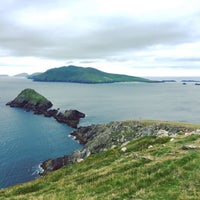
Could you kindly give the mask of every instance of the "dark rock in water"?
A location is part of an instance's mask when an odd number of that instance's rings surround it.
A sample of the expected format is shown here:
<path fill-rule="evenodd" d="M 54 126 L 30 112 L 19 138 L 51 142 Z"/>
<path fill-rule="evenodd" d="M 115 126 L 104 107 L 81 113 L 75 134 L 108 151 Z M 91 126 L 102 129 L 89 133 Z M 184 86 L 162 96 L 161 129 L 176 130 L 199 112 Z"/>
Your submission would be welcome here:
<path fill-rule="evenodd" d="M 79 128 L 70 134 L 73 136 L 75 136 L 76 140 L 78 140 L 81 144 L 85 144 L 89 141 L 92 140 L 93 136 L 94 138 L 98 132 L 96 128 L 95 129 L 95 125 L 90 125 L 92 126 L 79 127 Z"/>
<path fill-rule="evenodd" d="M 7 103 L 6 105 L 8 105 L 11 107 L 17 107 L 22 108 L 27 111 L 33 111 L 35 115 L 36 114 L 44 114 L 45 117 L 54 117 L 58 122 L 67 124 L 69 126 L 73 128 L 77 128 L 77 126 L 80 120 L 80 118 L 84 118 L 85 116 L 85 114 L 80 112 L 76 110 L 66 110 L 64 113 L 60 112 L 58 114 L 58 110 L 60 109 L 50 109 L 53 105 L 52 103 L 43 96 L 36 92 L 35 90 L 31 89 L 25 89 L 12 101 Z"/>
<path fill-rule="evenodd" d="M 66 110 L 64 113 L 60 112 L 56 115 L 54 117 L 58 122 L 67 124 L 67 125 L 72 127 L 73 128 L 77 128 L 77 126 L 80 120 L 80 118 L 84 118 L 85 116 L 85 114 L 80 112 L 76 110 Z"/>
<path fill-rule="evenodd" d="M 41 175 L 45 175 L 51 172 L 61 168 L 67 165 L 73 164 L 79 162 L 83 161 L 82 160 L 90 155 L 90 151 L 86 148 L 81 149 L 83 150 L 77 150 L 71 155 L 65 155 L 65 156 L 53 159 L 49 159 L 43 162 L 40 166 L 43 170 L 40 174 Z"/>
<path fill-rule="evenodd" d="M 58 113 L 58 109 L 49 109 L 51 110 L 46 110 L 48 111 L 44 112 L 45 117 L 56 117 L 57 113 Z"/>
<path fill-rule="evenodd" d="M 72 164 L 73 163 L 72 160 L 71 156 L 66 156 L 68 155 L 61 157 L 53 159 L 49 159 L 45 161 L 40 165 L 41 167 L 44 171 L 43 172 L 42 171 L 40 175 L 44 175 L 49 173 L 50 172 L 54 171 L 66 165 Z"/>
<path fill-rule="evenodd" d="M 32 111 L 36 114 L 42 114 L 47 110 L 52 107 L 53 104 L 43 96 L 36 92 L 35 90 L 31 89 L 25 89 L 12 101 L 7 103 L 6 105 L 8 105 L 11 107 L 19 107 L 24 109 L 27 111 Z"/>

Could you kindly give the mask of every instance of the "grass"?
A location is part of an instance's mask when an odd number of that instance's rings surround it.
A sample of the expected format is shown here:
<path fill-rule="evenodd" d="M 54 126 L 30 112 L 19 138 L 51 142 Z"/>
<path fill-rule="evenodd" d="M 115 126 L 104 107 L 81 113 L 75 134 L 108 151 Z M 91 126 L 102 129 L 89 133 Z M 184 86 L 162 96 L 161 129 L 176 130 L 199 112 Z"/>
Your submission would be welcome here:
<path fill-rule="evenodd" d="M 126 145 L 127 151 L 122 152 L 120 147 L 116 147 L 100 153 L 92 155 L 80 163 L 68 166 L 52 173 L 44 177 L 25 184 L 17 185 L 6 189 L 0 190 L 0 199 L 24 199 L 58 200 L 99 200 L 103 199 L 107 200 L 111 199 L 114 200 L 145 199 L 159 200 L 168 199 L 172 200 L 178 199 L 182 200 L 189 199 L 200 200 L 200 152 L 196 150 L 185 151 L 181 149 L 182 145 L 189 144 L 200 145 L 200 135 L 195 135 L 185 136 L 179 135 L 172 141 L 167 137 L 163 137 L 147 136 L 139 138 L 131 142 Z M 147 148 L 151 145 L 151 148 Z"/>
<path fill-rule="evenodd" d="M 35 105 L 39 103 L 48 103 L 48 100 L 44 97 L 35 91 L 36 90 L 30 89 L 29 88 L 24 90 L 16 97 L 15 101 L 19 102 L 20 103 L 26 100 L 27 101 L 30 103 Z"/>

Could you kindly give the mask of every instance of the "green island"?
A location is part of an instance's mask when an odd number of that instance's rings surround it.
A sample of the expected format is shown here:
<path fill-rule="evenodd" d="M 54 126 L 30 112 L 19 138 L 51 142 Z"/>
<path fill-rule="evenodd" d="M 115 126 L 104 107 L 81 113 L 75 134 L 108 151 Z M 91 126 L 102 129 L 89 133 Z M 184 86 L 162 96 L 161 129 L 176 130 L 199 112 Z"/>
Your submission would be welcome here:
<path fill-rule="evenodd" d="M 64 82 L 83 83 L 104 83 L 125 82 L 145 82 L 149 83 L 156 82 L 145 78 L 138 77 L 126 75 L 114 74 L 108 73 L 89 67 L 87 68 L 75 66 L 69 65 L 71 66 L 65 66 L 57 68 L 50 69 L 43 73 L 39 73 L 31 75 L 27 78 L 34 80 L 35 81 L 56 82 Z"/>
<path fill-rule="evenodd" d="M 19 103 L 19 104 L 24 102 L 25 101 L 29 102 L 31 104 L 35 105 L 41 103 L 41 104 L 45 104 L 49 102 L 46 98 L 34 90 L 30 88 L 27 88 L 20 92 L 20 94 L 16 97 L 14 101 L 17 103 Z"/>
<path fill-rule="evenodd" d="M 35 112 L 41 113 L 45 111 L 51 107 L 52 107 L 53 104 L 43 96 L 34 90 L 35 89 L 28 88 L 20 92 L 20 94 L 13 100 L 7 103 L 6 105 L 8 105 L 11 107 L 19 107 L 24 109 L 27 111 L 33 110 Z"/>
<path fill-rule="evenodd" d="M 133 199 L 144 200 L 149 199 L 156 200 L 171 199 L 169 200 L 182 199 L 191 199 L 195 200 L 200 199 L 200 189 L 199 185 L 200 175 L 200 125 L 158 121 L 131 121 L 114 122 L 98 125 L 92 125 L 84 129 L 85 136 L 81 139 L 88 138 L 85 142 L 86 147 L 91 150 L 98 149 L 98 152 L 93 152 L 84 159 L 80 159 L 76 164 L 69 165 L 35 180 L 27 183 L 21 184 L 0 190 L 0 199 L 13 199 L 35 200 L 39 199 L 68 200 L 94 200 L 101 199 L 110 200 Z M 83 128 L 79 127 L 76 133 L 81 138 L 81 132 Z M 95 134 L 95 138 L 90 137 L 92 133 Z"/>

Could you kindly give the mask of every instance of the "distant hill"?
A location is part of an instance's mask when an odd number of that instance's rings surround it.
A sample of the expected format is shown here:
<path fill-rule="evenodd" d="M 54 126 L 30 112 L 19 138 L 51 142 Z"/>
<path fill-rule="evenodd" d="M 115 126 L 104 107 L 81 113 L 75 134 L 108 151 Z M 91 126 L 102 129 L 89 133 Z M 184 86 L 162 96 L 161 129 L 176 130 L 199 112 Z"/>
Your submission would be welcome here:
<path fill-rule="evenodd" d="M 46 71 L 46 72 L 39 74 L 29 76 L 29 78 L 34 80 L 35 81 L 56 82 L 65 82 L 84 83 L 104 83 L 125 82 L 154 82 L 144 78 L 138 77 L 125 75 L 113 74 L 104 72 L 90 67 L 86 68 L 74 66 L 70 65 L 72 66 L 65 66 L 58 68 L 54 68 Z"/>
<path fill-rule="evenodd" d="M 28 79 L 33 79 L 34 77 L 39 75 L 43 73 L 40 72 L 35 72 L 37 73 L 34 73 L 30 75 L 27 76 Z"/>
<path fill-rule="evenodd" d="M 0 77 L 8 77 L 10 75 L 4 74 L 0 74 Z"/>
<path fill-rule="evenodd" d="M 26 73 L 22 73 L 14 75 L 14 77 L 26 77 L 30 76 Z"/>

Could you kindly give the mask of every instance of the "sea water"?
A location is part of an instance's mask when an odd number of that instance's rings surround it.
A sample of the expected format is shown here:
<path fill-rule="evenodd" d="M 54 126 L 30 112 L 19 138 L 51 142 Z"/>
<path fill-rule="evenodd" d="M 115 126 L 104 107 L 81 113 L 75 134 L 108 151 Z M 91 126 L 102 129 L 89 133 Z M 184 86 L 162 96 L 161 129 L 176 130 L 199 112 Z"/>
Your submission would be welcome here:
<path fill-rule="evenodd" d="M 79 143 L 69 136 L 73 129 L 63 124 L 58 123 L 54 118 L 46 118 L 41 115 L 35 115 L 31 112 L 26 112 L 21 109 L 5 106 L 6 103 L 14 99 L 24 88 L 31 88 L 43 95 L 53 103 L 53 108 L 58 108 L 62 111 L 69 109 L 76 109 L 86 114 L 85 118 L 81 120 L 80 125 L 82 126 L 119 120 L 140 119 L 166 120 L 196 123 L 200 123 L 200 87 L 190 83 L 183 86 L 181 82 L 171 83 L 158 83 L 154 84 L 142 83 L 125 83 L 103 84 L 58 83 L 36 82 L 23 78 L 17 78 L 1 77 L 0 80 L 0 171 L 0 188 L 8 187 L 12 185 L 29 181 L 38 177 L 39 164 L 46 159 L 58 157 L 72 153 L 73 151 L 82 147 Z"/>

